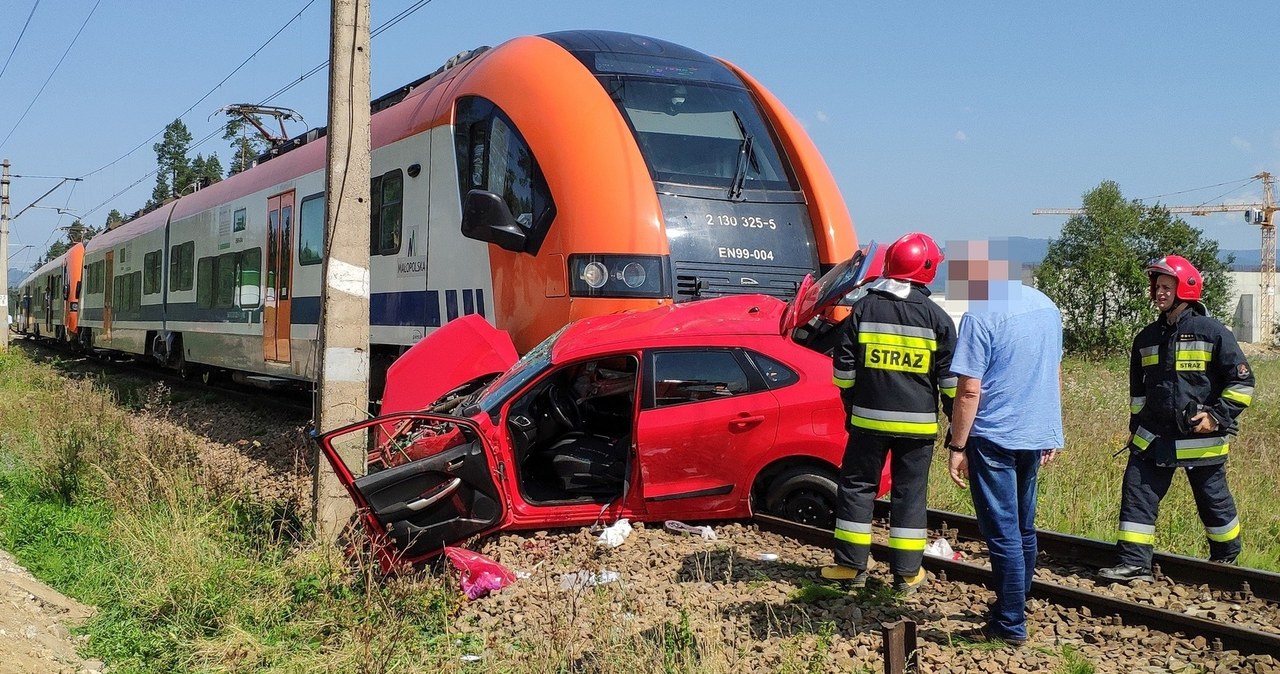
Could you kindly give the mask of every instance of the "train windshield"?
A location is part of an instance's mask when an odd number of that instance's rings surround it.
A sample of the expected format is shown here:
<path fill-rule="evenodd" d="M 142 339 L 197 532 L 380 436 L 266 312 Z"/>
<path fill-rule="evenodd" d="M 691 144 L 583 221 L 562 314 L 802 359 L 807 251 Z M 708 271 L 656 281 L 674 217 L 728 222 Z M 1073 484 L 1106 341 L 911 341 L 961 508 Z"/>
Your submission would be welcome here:
<path fill-rule="evenodd" d="M 631 125 L 640 149 L 655 181 L 726 189 L 735 198 L 744 190 L 761 189 L 794 191 L 798 189 L 772 134 L 749 92 L 741 87 L 683 79 L 658 79 L 620 75 L 602 75 L 600 81 Z"/>

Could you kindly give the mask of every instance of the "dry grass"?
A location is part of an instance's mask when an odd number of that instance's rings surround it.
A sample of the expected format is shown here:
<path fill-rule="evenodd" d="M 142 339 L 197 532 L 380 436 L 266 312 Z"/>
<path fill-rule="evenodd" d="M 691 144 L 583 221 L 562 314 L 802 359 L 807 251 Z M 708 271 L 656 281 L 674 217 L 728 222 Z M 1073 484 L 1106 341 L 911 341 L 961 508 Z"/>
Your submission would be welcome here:
<path fill-rule="evenodd" d="M 1127 362 L 1115 360 L 1100 363 L 1070 360 L 1064 364 L 1064 420 L 1067 446 L 1055 463 L 1041 473 L 1037 522 L 1040 528 L 1113 541 L 1118 520 L 1121 484 L 1127 455 L 1111 456 L 1128 441 L 1128 398 Z M 1280 572 L 1280 511 L 1273 506 L 1272 496 L 1280 492 L 1280 399 L 1280 358 L 1256 356 L 1252 358 L 1257 382 L 1254 403 L 1241 417 L 1242 433 L 1232 441 L 1228 477 L 1243 527 L 1244 545 L 1241 564 Z M 1180 470 L 1163 502 L 1157 528 L 1157 548 L 1191 556 L 1207 556 L 1207 545 L 1184 472 Z M 957 488 L 947 476 L 945 452 L 937 452 L 931 473 L 930 502 L 932 507 L 969 513 L 973 511 L 968 493 Z"/>

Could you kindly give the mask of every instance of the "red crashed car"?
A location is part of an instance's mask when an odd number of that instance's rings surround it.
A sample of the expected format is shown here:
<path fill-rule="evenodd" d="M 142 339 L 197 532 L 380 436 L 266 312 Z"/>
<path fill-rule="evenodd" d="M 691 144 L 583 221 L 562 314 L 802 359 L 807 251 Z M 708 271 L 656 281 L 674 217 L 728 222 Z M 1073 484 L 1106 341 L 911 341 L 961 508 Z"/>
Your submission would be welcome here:
<path fill-rule="evenodd" d="M 410 349 L 389 371 L 382 416 L 321 435 L 317 442 L 354 500 L 385 568 L 397 560 L 414 562 L 439 554 L 443 546 L 493 531 L 578 526 L 625 518 L 638 521 L 733 519 L 761 511 L 820 526 L 832 526 L 837 473 L 846 442 L 844 411 L 832 377 L 831 350 L 835 325 L 820 316 L 866 280 L 875 244 L 814 282 L 807 278 L 790 304 L 765 295 L 725 297 L 586 319 L 571 323 L 518 360 L 507 336 L 475 315 L 451 322 Z M 368 474 L 353 472 L 343 460 L 362 464 L 367 451 Z"/>

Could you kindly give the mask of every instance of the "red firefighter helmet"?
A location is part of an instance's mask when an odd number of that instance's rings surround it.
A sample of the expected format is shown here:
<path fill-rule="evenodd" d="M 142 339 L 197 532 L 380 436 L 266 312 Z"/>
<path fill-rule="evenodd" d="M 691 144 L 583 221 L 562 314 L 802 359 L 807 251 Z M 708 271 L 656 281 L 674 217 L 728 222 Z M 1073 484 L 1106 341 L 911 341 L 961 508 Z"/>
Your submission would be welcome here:
<path fill-rule="evenodd" d="M 1155 281 L 1156 275 L 1165 275 L 1173 277 L 1176 281 L 1175 295 L 1178 300 L 1200 302 L 1203 282 L 1200 272 L 1185 258 L 1175 255 L 1169 255 L 1147 264 L 1146 271 L 1150 281 L 1150 290 L 1154 299 Z"/>
<path fill-rule="evenodd" d="M 931 283 L 936 275 L 938 267 L 943 261 L 944 257 L 937 243 L 928 235 L 914 231 L 903 236 L 888 247 L 885 254 L 884 275 L 889 278 L 925 284 Z"/>

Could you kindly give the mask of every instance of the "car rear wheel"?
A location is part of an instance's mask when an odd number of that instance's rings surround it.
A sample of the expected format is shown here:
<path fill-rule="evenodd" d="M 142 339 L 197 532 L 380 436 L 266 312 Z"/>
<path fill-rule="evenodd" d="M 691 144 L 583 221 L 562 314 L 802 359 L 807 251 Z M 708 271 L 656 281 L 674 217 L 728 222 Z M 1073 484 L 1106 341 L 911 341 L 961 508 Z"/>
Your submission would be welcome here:
<path fill-rule="evenodd" d="M 765 498 L 766 513 L 807 525 L 824 528 L 834 528 L 837 486 L 834 476 L 820 469 L 810 468 L 794 468 L 783 472 L 770 483 Z"/>

